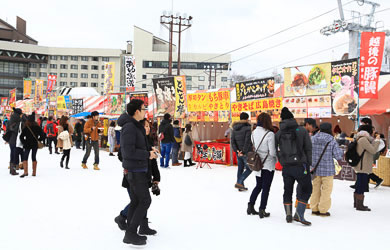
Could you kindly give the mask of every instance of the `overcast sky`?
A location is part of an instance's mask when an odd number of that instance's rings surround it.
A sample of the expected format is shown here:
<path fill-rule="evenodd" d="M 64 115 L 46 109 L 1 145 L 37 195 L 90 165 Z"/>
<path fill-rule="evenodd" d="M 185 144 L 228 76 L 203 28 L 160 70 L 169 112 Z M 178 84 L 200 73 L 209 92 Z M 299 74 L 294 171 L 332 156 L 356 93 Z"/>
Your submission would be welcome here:
<path fill-rule="evenodd" d="M 66 47 L 115 48 L 125 49 L 127 40 L 133 40 L 133 26 L 136 25 L 151 32 L 155 35 L 168 40 L 168 31 L 160 25 L 159 20 L 162 11 L 172 9 L 172 0 L 113 0 L 109 1 L 93 0 L 68 0 L 64 1 L 52 0 L 21 0 L 15 1 L 3 0 L 0 9 L 0 18 L 15 26 L 16 16 L 20 16 L 27 21 L 27 33 L 43 46 Z M 213 0 L 174 0 L 173 5 L 173 11 L 187 14 L 193 16 L 193 26 L 184 33 L 182 49 L 186 52 L 209 53 L 224 53 L 260 39 L 291 26 L 302 22 L 337 7 L 337 0 L 296 0 L 292 1 L 284 0 Z M 232 64 L 232 72 L 249 76 L 256 72 L 255 76 L 264 77 L 269 76 L 275 67 L 281 74 L 283 66 L 290 66 L 338 60 L 348 49 L 348 44 L 313 56 L 285 64 L 285 63 L 305 56 L 343 43 L 348 42 L 348 33 L 341 33 L 325 37 L 318 32 L 323 26 L 332 24 L 334 19 L 339 19 L 339 11 L 335 10 L 327 15 L 293 29 L 287 31 L 243 49 L 232 53 L 232 60 L 235 60 L 313 31 L 315 32 L 293 41 Z M 343 6 L 346 19 L 351 19 L 351 10 L 368 13 L 370 7 L 366 4 L 360 7 L 356 1 Z M 384 21 L 384 28 L 390 29 L 390 10 L 376 14 L 375 21 Z M 377 10 L 379 11 L 390 7 L 390 0 L 375 0 L 381 5 Z M 345 5 L 350 0 L 342 0 Z"/>

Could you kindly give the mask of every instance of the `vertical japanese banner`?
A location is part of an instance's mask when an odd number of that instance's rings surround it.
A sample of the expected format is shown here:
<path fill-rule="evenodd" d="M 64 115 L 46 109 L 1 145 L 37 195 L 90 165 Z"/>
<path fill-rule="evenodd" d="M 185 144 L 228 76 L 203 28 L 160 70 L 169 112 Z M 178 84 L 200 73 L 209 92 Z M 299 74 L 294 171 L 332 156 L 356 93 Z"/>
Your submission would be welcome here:
<path fill-rule="evenodd" d="M 32 80 L 28 78 L 24 78 L 23 81 L 24 85 L 23 92 L 23 99 L 27 99 L 31 98 L 32 82 Z"/>
<path fill-rule="evenodd" d="M 135 90 L 136 72 L 136 67 L 135 60 L 134 56 L 125 56 L 125 70 L 126 88 L 126 92 L 132 92 Z"/>
<path fill-rule="evenodd" d="M 378 80 L 381 68 L 384 47 L 385 37 L 385 32 L 364 32 L 361 34 L 360 57 L 359 97 L 359 98 L 366 99 L 371 98 L 378 99 Z"/>
<path fill-rule="evenodd" d="M 9 101 L 9 105 L 11 108 L 15 107 L 16 103 L 16 88 L 15 88 L 11 90 L 10 91 L 9 93 L 10 97 Z"/>
<path fill-rule="evenodd" d="M 8 104 L 8 97 L 2 97 L 1 100 L 1 107 L 6 107 Z"/>
<path fill-rule="evenodd" d="M 40 104 L 43 100 L 43 82 L 45 81 L 41 80 L 35 80 L 35 90 L 34 103 L 36 104 Z"/>
<path fill-rule="evenodd" d="M 57 80 L 57 76 L 55 75 L 48 75 L 47 91 L 46 94 L 47 92 L 47 97 L 51 91 L 52 93 L 52 91 L 55 86 Z"/>
<path fill-rule="evenodd" d="M 184 76 L 176 76 L 175 78 L 174 76 L 175 90 L 175 97 L 176 101 L 175 106 L 175 112 L 174 117 L 177 118 L 185 118 L 186 110 L 186 77 Z"/>
<path fill-rule="evenodd" d="M 106 94 L 108 94 L 113 93 L 114 89 L 115 73 L 115 63 L 113 62 L 109 62 L 105 64 L 105 70 L 104 85 L 104 89 Z"/>

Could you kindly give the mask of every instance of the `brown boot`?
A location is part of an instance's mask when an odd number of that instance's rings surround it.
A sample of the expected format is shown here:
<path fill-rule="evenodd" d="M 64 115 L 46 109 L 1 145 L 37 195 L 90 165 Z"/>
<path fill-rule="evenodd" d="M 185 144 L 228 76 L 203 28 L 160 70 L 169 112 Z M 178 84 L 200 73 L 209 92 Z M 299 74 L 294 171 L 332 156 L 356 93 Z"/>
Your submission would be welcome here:
<path fill-rule="evenodd" d="M 33 171 L 32 176 L 36 176 L 37 165 L 37 161 L 33 161 L 33 166 L 32 167 Z"/>
<path fill-rule="evenodd" d="M 20 174 L 16 172 L 16 165 L 12 163 L 10 165 L 10 174 L 13 175 L 18 175 Z"/>
<path fill-rule="evenodd" d="M 19 165 L 19 169 L 22 170 L 24 169 L 24 167 L 23 163 L 20 163 Z"/>
<path fill-rule="evenodd" d="M 27 161 L 23 161 L 22 164 L 23 164 L 23 168 L 24 172 L 23 175 L 20 176 L 20 178 L 25 178 L 23 177 L 28 176 L 28 162 Z"/>
<path fill-rule="evenodd" d="M 365 206 L 364 205 L 364 194 L 356 194 L 356 210 L 361 211 L 371 211 L 371 209 Z"/>

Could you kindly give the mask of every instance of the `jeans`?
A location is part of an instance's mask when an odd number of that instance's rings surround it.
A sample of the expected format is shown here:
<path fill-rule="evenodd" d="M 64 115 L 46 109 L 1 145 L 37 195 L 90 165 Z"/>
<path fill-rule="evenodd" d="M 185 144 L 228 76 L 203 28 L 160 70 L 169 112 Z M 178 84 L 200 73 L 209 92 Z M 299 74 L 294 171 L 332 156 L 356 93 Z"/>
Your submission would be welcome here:
<path fill-rule="evenodd" d="M 13 145 L 9 144 L 10 149 L 11 153 L 10 155 L 11 157 L 10 162 L 16 165 L 18 165 L 20 163 L 19 158 L 20 158 L 19 156 L 23 154 L 23 149 L 18 147 L 15 146 L 17 145 Z"/>
<path fill-rule="evenodd" d="M 128 207 L 127 222 L 128 227 L 126 228 L 130 232 L 137 232 L 137 228 L 138 228 L 141 222 L 145 218 L 148 209 L 151 203 L 151 198 L 149 190 L 149 181 L 147 177 L 147 172 L 129 172 L 126 176 L 129 185 L 130 203 Z"/>
<path fill-rule="evenodd" d="M 82 163 L 86 164 L 91 152 L 93 146 L 95 157 L 94 165 L 95 164 L 99 164 L 99 146 L 98 141 L 88 141 L 90 140 L 86 141 L 86 152 L 82 161 Z"/>
<path fill-rule="evenodd" d="M 364 194 L 364 192 L 368 192 L 369 190 L 369 175 L 364 173 L 357 173 L 357 178 L 356 182 L 355 193 L 360 194 Z"/>
<path fill-rule="evenodd" d="M 30 151 L 32 151 L 32 153 L 31 158 L 32 156 L 32 161 L 35 162 L 37 161 L 36 156 L 38 148 L 26 149 L 28 148 L 24 149 L 23 156 L 22 160 L 24 161 L 28 161 L 28 159 Z"/>
<path fill-rule="evenodd" d="M 237 156 L 238 167 L 237 174 L 237 183 L 240 184 L 244 185 L 244 183 L 245 179 L 253 172 L 249 169 L 249 167 L 247 163 L 247 156 L 243 155 L 245 156 Z"/>
<path fill-rule="evenodd" d="M 77 140 L 76 139 L 75 144 L 77 149 L 80 149 L 81 143 L 81 141 Z"/>
<path fill-rule="evenodd" d="M 110 153 L 113 153 L 114 152 L 115 144 L 114 143 L 110 143 L 109 150 Z"/>
<path fill-rule="evenodd" d="M 270 189 L 273 180 L 274 174 L 275 171 L 263 170 L 261 170 L 261 177 L 257 176 L 256 177 L 256 187 L 254 188 L 250 197 L 250 204 L 254 205 L 258 196 L 262 190 L 261 202 L 260 205 L 260 209 L 264 209 L 265 210 L 267 205 Z"/>
<path fill-rule="evenodd" d="M 295 181 L 299 182 L 298 183 L 297 192 L 297 200 L 307 203 L 310 198 L 312 191 L 312 185 L 310 172 L 305 165 L 301 165 L 297 166 L 287 166 L 289 167 L 284 166 L 282 172 L 283 179 L 284 183 L 284 187 L 283 202 L 286 204 L 292 204 L 292 198 L 294 187 Z"/>
<path fill-rule="evenodd" d="M 169 165 L 170 156 L 172 145 L 172 143 L 162 143 L 161 146 L 161 151 L 160 166 L 163 167 L 167 168 Z M 164 162 L 164 158 L 165 160 L 165 165 Z"/>
<path fill-rule="evenodd" d="M 178 161 L 179 147 L 177 143 L 174 143 L 173 147 L 172 148 L 172 164 L 179 163 Z"/>

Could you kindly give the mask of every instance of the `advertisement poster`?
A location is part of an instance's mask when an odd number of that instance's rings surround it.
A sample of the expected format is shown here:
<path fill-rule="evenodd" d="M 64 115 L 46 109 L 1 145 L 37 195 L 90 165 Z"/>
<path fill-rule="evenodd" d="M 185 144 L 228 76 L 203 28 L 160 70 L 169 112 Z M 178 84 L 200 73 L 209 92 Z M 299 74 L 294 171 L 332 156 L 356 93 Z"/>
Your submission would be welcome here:
<path fill-rule="evenodd" d="M 226 147 L 230 147 L 229 146 L 228 144 L 216 143 L 205 143 L 195 142 L 195 151 L 194 160 L 199 162 L 206 162 L 220 164 L 227 164 L 227 158 Z"/>
<path fill-rule="evenodd" d="M 31 98 L 32 88 L 32 80 L 29 78 L 24 78 L 23 81 L 23 99 L 27 99 Z"/>
<path fill-rule="evenodd" d="M 328 94 L 328 96 L 321 96 L 299 97 L 291 97 L 283 99 L 283 106 L 288 108 L 293 114 L 295 118 L 331 118 L 331 98 Z"/>
<path fill-rule="evenodd" d="M 188 110 L 189 112 L 194 111 L 217 111 L 230 110 L 230 91 L 219 91 L 217 92 L 211 92 L 201 93 L 187 94 L 187 98 Z"/>
<path fill-rule="evenodd" d="M 149 103 L 148 94 L 147 92 L 133 92 L 135 93 L 130 93 L 130 98 L 129 102 L 130 101 L 134 99 L 139 99 L 143 101 L 144 101 L 144 105 L 147 110 L 148 108 L 148 101 Z"/>
<path fill-rule="evenodd" d="M 324 64 L 319 64 L 287 68 L 284 69 L 284 97 L 305 96 L 309 96 L 326 95 L 330 94 L 331 88 L 330 78 L 331 78 L 331 63 L 322 63 Z"/>
<path fill-rule="evenodd" d="M 235 84 L 236 92 L 236 100 L 238 101 L 242 101 L 263 98 L 268 98 L 273 97 L 275 88 L 275 82 L 273 77 L 269 78 L 253 80 L 249 81 L 241 82 Z"/>
<path fill-rule="evenodd" d="M 240 113 L 246 111 L 246 112 L 257 111 L 263 111 L 275 109 L 282 109 L 283 105 L 282 98 L 268 98 L 270 99 L 256 100 L 241 102 L 236 102 L 232 103 L 232 112 L 238 112 Z"/>
<path fill-rule="evenodd" d="M 114 89 L 115 75 L 115 63 L 113 62 L 107 62 L 109 63 L 105 63 L 104 86 L 105 93 L 108 94 L 113 93 Z"/>
<path fill-rule="evenodd" d="M 65 96 L 58 96 L 57 99 L 57 110 L 62 110 L 62 111 L 67 109 L 66 106 Z"/>
<path fill-rule="evenodd" d="M 360 84 L 359 88 L 359 98 L 369 98 L 378 99 L 378 80 L 382 63 L 383 54 L 385 39 L 385 32 L 362 32 L 361 36 L 360 51 L 360 69 L 359 80 Z"/>
<path fill-rule="evenodd" d="M 123 113 L 124 107 L 125 98 L 125 94 L 121 93 L 116 93 L 114 94 L 109 94 L 108 97 L 108 102 L 106 110 L 107 114 L 112 115 L 119 115 Z"/>
<path fill-rule="evenodd" d="M 42 80 L 35 80 L 35 90 L 34 103 L 37 104 L 38 104 L 42 103 L 43 99 L 43 85 L 44 81 Z"/>
<path fill-rule="evenodd" d="M 174 117 L 177 118 L 185 118 L 186 112 L 186 77 L 184 76 L 176 76 L 174 77 L 175 89 L 175 112 Z"/>
<path fill-rule="evenodd" d="M 356 114 L 358 99 L 358 59 L 351 59 L 349 60 L 337 61 L 331 63 L 331 84 L 332 106 L 332 114 L 337 115 L 352 115 Z"/>
<path fill-rule="evenodd" d="M 1 97 L 1 107 L 4 107 L 8 105 L 8 97 Z"/>
<path fill-rule="evenodd" d="M 9 94 L 10 96 L 9 101 L 9 105 L 11 108 L 15 107 L 16 103 L 16 88 L 11 90 L 10 89 Z"/>
<path fill-rule="evenodd" d="M 176 103 L 175 94 L 175 90 L 174 77 L 168 77 L 166 78 L 161 78 L 153 79 L 153 85 L 157 98 L 156 97 L 157 105 L 157 116 L 162 116 L 166 113 L 168 113 L 174 116 Z"/>
<path fill-rule="evenodd" d="M 77 114 L 83 112 L 83 99 L 72 99 L 72 108 L 73 114 Z"/>
<path fill-rule="evenodd" d="M 51 91 L 52 93 L 52 91 L 56 84 L 57 78 L 57 76 L 55 75 L 48 75 L 47 90 L 47 96 Z"/>
<path fill-rule="evenodd" d="M 130 92 L 135 90 L 136 74 L 136 67 L 135 60 L 134 56 L 126 56 L 124 57 L 125 63 L 125 72 L 126 90 L 128 92 Z"/>

